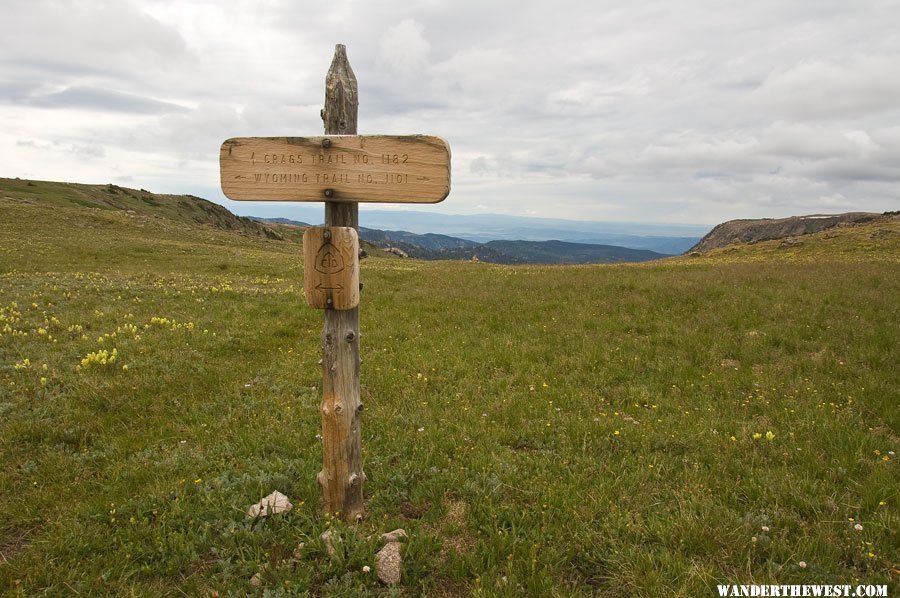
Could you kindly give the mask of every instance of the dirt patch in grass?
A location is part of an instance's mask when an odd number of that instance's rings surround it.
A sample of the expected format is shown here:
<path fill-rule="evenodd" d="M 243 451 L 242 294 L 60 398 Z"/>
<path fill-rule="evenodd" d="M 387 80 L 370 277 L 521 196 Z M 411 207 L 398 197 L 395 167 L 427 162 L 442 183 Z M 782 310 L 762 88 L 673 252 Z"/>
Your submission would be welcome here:
<path fill-rule="evenodd" d="M 18 527 L 14 527 L 0 531 L 0 564 L 6 564 L 22 552 L 28 545 L 28 540 L 32 533 L 31 531 Z"/>
<path fill-rule="evenodd" d="M 429 595 L 438 598 L 452 598 L 468 596 L 472 596 L 472 589 L 469 584 L 455 581 L 446 578 L 442 578 L 437 581 L 436 587 L 429 589 Z"/>
<path fill-rule="evenodd" d="M 428 509 L 426 505 L 417 505 L 409 501 L 402 501 L 399 506 L 402 514 L 406 519 L 421 519 Z"/>
<path fill-rule="evenodd" d="M 468 516 L 468 507 L 466 503 L 460 500 L 445 496 L 443 503 L 446 514 L 440 526 L 438 533 L 442 540 L 442 547 L 440 553 L 442 559 L 452 552 L 461 555 L 470 552 L 476 546 L 476 540 L 469 525 Z"/>

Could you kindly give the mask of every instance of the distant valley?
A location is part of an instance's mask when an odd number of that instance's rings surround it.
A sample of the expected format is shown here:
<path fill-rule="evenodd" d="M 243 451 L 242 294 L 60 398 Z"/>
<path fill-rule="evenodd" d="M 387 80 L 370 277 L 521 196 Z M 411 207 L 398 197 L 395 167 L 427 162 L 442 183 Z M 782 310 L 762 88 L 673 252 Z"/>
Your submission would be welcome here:
<path fill-rule="evenodd" d="M 486 242 L 479 242 L 447 235 L 432 233 L 419 234 L 406 231 L 383 230 L 364 227 L 359 227 L 360 239 L 399 256 L 430 260 L 476 260 L 502 264 L 571 264 L 637 262 L 664 258 L 670 256 L 656 251 L 593 243 L 577 243 L 555 240 L 539 241 L 517 240 L 493 240 Z M 304 227 L 311 224 L 282 218 L 263 219 L 257 218 L 260 223 L 270 226 L 282 225 Z"/>
<path fill-rule="evenodd" d="M 496 240 L 519 241 L 560 241 L 574 243 L 604 245 L 647 250 L 666 255 L 680 255 L 693 246 L 713 227 L 702 225 L 667 224 L 652 224 L 625 222 L 580 221 L 494 214 L 459 215 L 411 210 L 360 209 L 360 225 L 368 228 L 389 231 L 404 231 L 419 235 L 438 234 L 478 243 L 485 243 Z M 282 216 L 286 214 L 289 218 L 264 218 L 269 206 L 253 206 L 253 217 L 270 222 L 283 222 L 298 221 L 316 225 L 322 223 L 323 211 L 321 206 L 297 204 L 288 206 L 276 206 Z"/>

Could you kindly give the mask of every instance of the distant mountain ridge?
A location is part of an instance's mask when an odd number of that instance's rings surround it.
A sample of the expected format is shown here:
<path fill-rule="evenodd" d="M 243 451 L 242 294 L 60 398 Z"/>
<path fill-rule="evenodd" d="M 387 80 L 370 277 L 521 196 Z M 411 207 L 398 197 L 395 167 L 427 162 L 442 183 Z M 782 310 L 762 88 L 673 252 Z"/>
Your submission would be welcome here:
<path fill-rule="evenodd" d="M 548 241 L 517 241 L 495 240 L 476 247 L 475 257 L 481 260 L 504 264 L 582 264 L 636 262 L 655 260 L 671 256 L 647 250 L 633 249 L 617 246 L 575 243 L 554 240 Z M 460 253 L 466 250 L 453 250 L 446 253 Z"/>
<path fill-rule="evenodd" d="M 409 210 L 366 209 L 360 209 L 359 219 L 362 226 L 384 231 L 405 231 L 416 234 L 440 234 L 478 243 L 500 240 L 544 241 L 555 240 L 578 243 L 620 246 L 635 249 L 645 249 L 669 255 L 681 254 L 696 244 L 713 227 L 704 225 L 666 224 L 649 224 L 622 222 L 581 221 L 498 214 L 481 214 L 467 215 Z M 254 217 L 265 217 L 266 211 L 279 209 L 278 217 L 289 213 L 292 220 L 322 224 L 321 207 L 299 204 L 287 206 L 254 206 Z"/>
<path fill-rule="evenodd" d="M 378 246 L 409 257 L 430 260 L 466 260 L 470 259 L 501 264 L 577 264 L 634 262 L 655 260 L 671 256 L 651 251 L 606 245 L 574 243 L 555 240 L 548 241 L 496 240 L 485 243 L 477 243 L 444 235 L 429 234 L 419 235 L 402 231 L 382 231 L 360 228 L 360 238 Z"/>
<path fill-rule="evenodd" d="M 306 227 L 312 226 L 311 224 L 304 222 L 281 217 L 275 218 L 262 218 L 248 217 L 251 219 L 260 222 L 271 224 L 281 224 L 293 226 Z"/>
<path fill-rule="evenodd" d="M 359 232 L 360 239 L 403 256 L 429 260 L 466 260 L 476 258 L 480 261 L 504 264 L 575 264 L 649 261 L 670 256 L 654 251 L 599 244 L 575 243 L 557 240 L 541 241 L 513 240 L 494 240 L 484 243 L 433 233 L 418 234 L 405 231 L 391 231 L 360 227 Z M 294 226 L 308 226 L 303 223 L 284 218 L 274 219 L 257 219 L 263 222 Z"/>
<path fill-rule="evenodd" d="M 774 219 L 741 219 L 728 221 L 718 225 L 689 250 L 689 252 L 703 252 L 737 243 L 753 243 L 770 240 L 785 239 L 814 233 L 840 226 L 850 226 L 900 218 L 896 213 L 884 213 L 852 212 L 832 215 L 811 215 Z"/>
<path fill-rule="evenodd" d="M 405 231 L 388 231 L 363 227 L 359 227 L 360 238 L 376 244 L 387 246 L 406 246 L 429 250 L 472 249 L 482 244 L 471 241 L 446 235 L 432 233 L 418 234 Z"/>

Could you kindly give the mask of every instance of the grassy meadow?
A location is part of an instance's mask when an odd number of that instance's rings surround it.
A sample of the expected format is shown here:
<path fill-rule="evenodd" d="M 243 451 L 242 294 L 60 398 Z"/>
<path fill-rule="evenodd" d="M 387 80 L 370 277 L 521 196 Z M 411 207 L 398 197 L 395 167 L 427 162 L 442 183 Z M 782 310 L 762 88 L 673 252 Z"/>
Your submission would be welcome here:
<path fill-rule="evenodd" d="M 646 264 L 550 267 L 414 261 L 375 255 L 362 262 L 361 340 L 364 460 L 368 517 L 354 526 L 321 515 L 315 474 L 321 469 L 319 349 L 322 314 L 304 303 L 299 244 L 186 221 L 174 215 L 100 208 L 90 202 L 63 200 L 67 186 L 4 180 L 0 183 L 0 595 L 174 595 L 715 596 L 715 583 L 887 584 L 892 596 L 900 590 L 900 438 L 900 225 L 897 221 L 811 235 L 788 247 L 774 241 Z M 384 589 L 374 576 L 379 534 L 399 527 L 407 529 L 401 586 Z M 246 508 L 277 488 L 295 503 L 291 512 L 259 520 L 245 519 Z M 331 528 L 342 538 L 335 556 L 328 556 L 318 536 Z"/>

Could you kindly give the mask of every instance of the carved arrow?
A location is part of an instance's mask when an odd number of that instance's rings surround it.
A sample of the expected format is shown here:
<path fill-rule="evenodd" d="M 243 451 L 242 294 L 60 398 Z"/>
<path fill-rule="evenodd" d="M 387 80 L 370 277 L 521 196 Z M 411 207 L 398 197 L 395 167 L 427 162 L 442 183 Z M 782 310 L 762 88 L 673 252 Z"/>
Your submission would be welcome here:
<path fill-rule="evenodd" d="M 322 285 L 324 284 L 318 283 L 315 287 L 316 290 L 321 292 L 328 291 L 336 291 L 339 295 L 344 289 L 343 285 L 338 285 L 333 287 L 327 286 Z"/>

